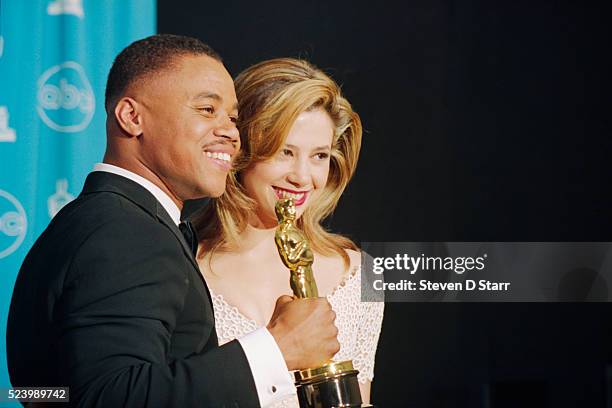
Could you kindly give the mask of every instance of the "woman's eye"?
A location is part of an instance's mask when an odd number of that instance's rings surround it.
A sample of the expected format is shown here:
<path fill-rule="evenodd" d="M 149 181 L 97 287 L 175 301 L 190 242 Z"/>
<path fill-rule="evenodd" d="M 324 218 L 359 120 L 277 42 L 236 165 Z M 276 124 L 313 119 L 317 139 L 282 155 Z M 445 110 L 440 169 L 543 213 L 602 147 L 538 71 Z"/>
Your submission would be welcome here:
<path fill-rule="evenodd" d="M 319 160 L 324 160 L 328 158 L 329 156 L 329 154 L 327 153 L 322 153 L 324 152 L 315 154 L 315 158 L 317 158 Z"/>
<path fill-rule="evenodd" d="M 292 156 L 293 154 L 293 152 L 289 149 L 284 149 L 281 151 L 284 156 Z"/>
<path fill-rule="evenodd" d="M 232 116 L 230 116 L 230 121 L 235 124 L 237 123 L 238 119 L 238 117 Z"/>
<path fill-rule="evenodd" d="M 199 109 L 204 112 L 209 114 L 213 114 L 215 113 L 215 109 L 213 107 L 209 106 L 206 106 Z"/>

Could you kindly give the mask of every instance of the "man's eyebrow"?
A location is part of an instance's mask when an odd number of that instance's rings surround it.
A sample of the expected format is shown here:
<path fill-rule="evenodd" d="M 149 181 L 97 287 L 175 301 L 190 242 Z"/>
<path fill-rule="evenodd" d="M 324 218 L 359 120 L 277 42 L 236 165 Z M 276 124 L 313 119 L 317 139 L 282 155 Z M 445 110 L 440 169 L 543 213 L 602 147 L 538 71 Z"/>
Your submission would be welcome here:
<path fill-rule="evenodd" d="M 213 99 L 219 102 L 223 102 L 223 98 L 218 94 L 213 92 L 203 91 L 205 92 L 201 92 L 194 97 L 194 100 L 209 99 Z M 232 110 L 234 111 L 238 110 L 238 102 L 237 102 L 232 106 Z"/>
<path fill-rule="evenodd" d="M 195 99 L 214 99 L 218 101 L 222 101 L 223 99 L 221 96 L 213 92 L 204 91 L 197 94 L 194 98 Z"/>

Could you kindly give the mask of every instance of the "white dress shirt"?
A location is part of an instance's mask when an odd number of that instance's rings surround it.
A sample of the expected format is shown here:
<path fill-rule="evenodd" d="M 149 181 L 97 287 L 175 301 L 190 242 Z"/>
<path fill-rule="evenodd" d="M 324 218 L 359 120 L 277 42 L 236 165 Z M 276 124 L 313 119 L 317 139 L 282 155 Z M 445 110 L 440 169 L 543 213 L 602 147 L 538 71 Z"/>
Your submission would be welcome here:
<path fill-rule="evenodd" d="M 260 405 L 264 407 L 283 400 L 287 396 L 296 393 L 295 388 L 282 354 L 275 340 L 266 328 L 262 327 L 238 339 L 244 351 L 250 366 L 258 394 Z M 112 173 L 129 179 L 137 183 L 149 191 L 159 202 L 177 225 L 180 223 L 180 210 L 167 194 L 150 181 L 126 169 L 105 163 L 97 163 L 92 171 L 98 171 Z"/>

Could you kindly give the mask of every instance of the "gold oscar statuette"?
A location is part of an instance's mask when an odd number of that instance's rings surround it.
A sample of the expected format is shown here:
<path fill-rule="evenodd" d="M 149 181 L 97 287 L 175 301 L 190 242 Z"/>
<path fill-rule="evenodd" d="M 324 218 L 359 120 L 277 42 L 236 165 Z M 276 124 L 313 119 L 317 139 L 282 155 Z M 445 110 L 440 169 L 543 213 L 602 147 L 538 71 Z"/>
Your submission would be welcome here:
<path fill-rule="evenodd" d="M 363 407 L 357 377 L 358 371 L 354 369 L 352 361 L 331 361 L 320 367 L 303 369 L 294 372 L 295 383 L 301 408 Z M 290 270 L 290 285 L 295 297 L 301 299 L 318 297 L 318 292 L 312 269 L 314 258 L 310 245 L 304 233 L 295 225 L 296 215 L 296 209 L 292 199 L 279 199 L 276 204 L 275 210 L 279 223 L 275 233 L 275 242 L 283 264 Z"/>

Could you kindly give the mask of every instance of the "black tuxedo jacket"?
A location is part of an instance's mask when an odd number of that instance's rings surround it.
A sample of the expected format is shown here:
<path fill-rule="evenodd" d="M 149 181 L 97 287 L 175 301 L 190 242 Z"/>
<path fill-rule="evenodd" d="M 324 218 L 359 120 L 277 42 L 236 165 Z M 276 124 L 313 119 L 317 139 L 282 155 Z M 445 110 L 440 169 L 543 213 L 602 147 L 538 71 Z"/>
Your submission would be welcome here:
<path fill-rule="evenodd" d="M 105 172 L 94 172 L 88 176 L 82 194 L 55 217 L 28 254 L 17 277 L 9 314 L 7 332 L 7 347 L 9 371 L 13 386 L 69 386 L 71 406 L 122 407 L 258 407 L 259 402 L 253 378 L 244 351 L 236 340 L 219 348 L 214 326 L 214 316 L 209 294 L 190 250 L 176 225 L 154 196 L 141 186 L 126 178 Z"/>

